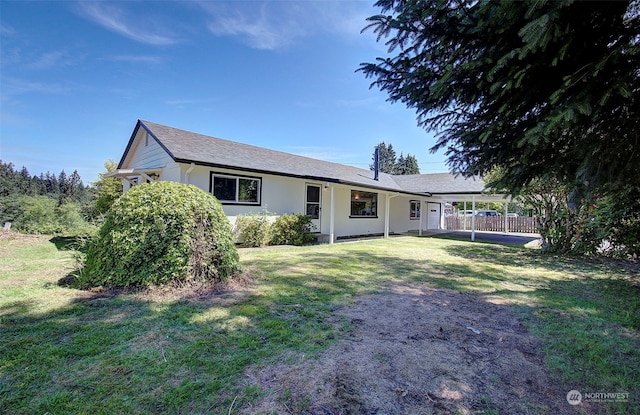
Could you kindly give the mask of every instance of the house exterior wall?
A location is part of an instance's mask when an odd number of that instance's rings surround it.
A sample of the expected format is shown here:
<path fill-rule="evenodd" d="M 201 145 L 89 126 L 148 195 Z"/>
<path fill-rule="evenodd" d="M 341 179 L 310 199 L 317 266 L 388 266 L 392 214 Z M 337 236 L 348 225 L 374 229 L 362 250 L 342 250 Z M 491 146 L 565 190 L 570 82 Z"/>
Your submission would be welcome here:
<path fill-rule="evenodd" d="M 354 186 L 344 185 L 334 185 L 335 208 L 334 217 L 335 224 L 334 235 L 338 237 L 356 235 L 379 234 L 384 232 L 386 194 L 383 192 Z M 354 218 L 350 217 L 351 203 L 351 190 L 359 190 L 369 192 L 378 193 L 377 212 L 377 217 L 360 217 Z M 329 221 L 330 205 L 323 209 L 325 219 L 323 222 L 323 227 Z M 325 200 L 330 203 L 330 194 Z M 327 227 L 327 231 L 322 233 L 330 233 Z"/>
<path fill-rule="evenodd" d="M 134 148 L 128 153 L 132 155 L 126 164 L 129 166 L 135 166 L 135 168 L 152 168 L 163 167 L 168 164 L 174 162 L 163 148 L 150 136 L 148 136 L 146 131 L 141 128 L 138 132 L 137 136 L 134 142 Z"/>
<path fill-rule="evenodd" d="M 307 184 L 313 184 L 321 187 L 321 209 L 320 228 L 318 232 L 325 234 L 330 234 L 331 192 L 326 182 L 274 175 L 254 173 L 239 170 L 202 166 L 195 166 L 186 178 L 185 173 L 191 165 L 181 164 L 183 182 L 188 182 L 207 192 L 211 192 L 211 172 L 233 175 L 256 177 L 261 179 L 261 201 L 260 205 L 223 204 L 223 208 L 232 225 L 238 215 L 256 213 L 260 214 L 267 213 L 277 216 L 288 213 L 300 214 L 305 212 L 305 193 Z M 338 237 L 356 235 L 379 234 L 384 232 L 385 213 L 387 193 L 361 187 L 338 184 L 330 184 L 334 189 L 334 235 Z M 351 201 L 351 190 L 357 190 L 378 193 L 377 217 L 355 218 L 350 217 Z M 390 232 L 405 232 L 410 229 L 418 229 L 417 221 L 409 221 L 409 197 L 402 197 L 391 198 Z M 163 174 L 162 179 L 172 180 Z"/>
<path fill-rule="evenodd" d="M 424 199 L 417 196 L 411 196 L 401 195 L 391 199 L 390 204 L 390 232 L 398 233 L 402 233 L 410 231 L 418 231 L 420 227 L 420 219 L 410 219 L 410 203 L 413 199 L 421 202 L 421 214 L 425 204 Z"/>
<path fill-rule="evenodd" d="M 307 181 L 302 179 L 273 175 L 247 172 L 239 170 L 202 166 L 195 166 L 189 175 L 185 177 L 187 170 L 192 166 L 184 164 L 181 165 L 183 182 L 191 184 L 207 192 L 211 192 L 211 172 L 236 176 L 247 176 L 261 179 L 261 190 L 260 205 L 233 204 L 223 203 L 223 208 L 232 225 L 237 216 L 254 213 L 280 215 L 287 213 L 299 214 L 304 213 L 306 183 L 311 183 L 323 186 L 322 182 Z M 324 228 L 325 224 L 323 220 L 320 225 Z M 324 203 L 324 196 L 322 202 Z"/>
<path fill-rule="evenodd" d="M 136 141 L 131 157 L 122 168 L 155 168 L 161 163 L 165 166 L 161 171 L 160 180 L 172 181 L 191 184 L 207 192 L 211 192 L 211 172 L 236 176 L 246 176 L 261 179 L 260 205 L 251 205 L 223 203 L 223 209 L 231 224 L 235 223 L 237 216 L 254 213 L 259 214 L 270 214 L 276 216 L 288 213 L 298 214 L 305 213 L 306 184 L 311 184 L 321 186 L 320 228 L 315 231 L 325 234 L 330 234 L 331 194 L 330 186 L 334 188 L 334 236 L 338 238 L 356 235 L 381 234 L 385 232 L 385 221 L 387 198 L 389 198 L 389 233 L 402 233 L 412 230 L 417 231 L 422 223 L 425 230 L 426 218 L 421 220 L 410 219 L 410 200 L 420 200 L 423 216 L 427 211 L 427 200 L 418 196 L 405 195 L 343 184 L 328 183 L 284 176 L 248 172 L 241 170 L 175 163 L 150 136 L 148 146 L 144 146 L 144 136 L 140 136 Z M 353 190 L 377 193 L 377 217 L 351 217 L 351 194 Z M 125 182 L 125 190 L 130 186 Z"/>

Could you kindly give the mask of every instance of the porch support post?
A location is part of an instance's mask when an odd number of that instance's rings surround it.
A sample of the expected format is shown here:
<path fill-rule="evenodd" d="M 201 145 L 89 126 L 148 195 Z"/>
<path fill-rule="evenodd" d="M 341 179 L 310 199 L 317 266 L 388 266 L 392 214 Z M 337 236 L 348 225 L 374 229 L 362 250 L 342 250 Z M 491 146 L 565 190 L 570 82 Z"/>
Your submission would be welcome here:
<path fill-rule="evenodd" d="M 332 244 L 334 243 L 334 234 L 335 222 L 334 218 L 335 210 L 335 198 L 334 185 L 330 185 L 330 209 L 329 228 L 330 234 L 329 239 L 329 243 Z"/>
<path fill-rule="evenodd" d="M 388 238 L 389 236 L 389 228 L 390 206 L 390 199 L 397 196 L 397 194 L 392 195 L 387 193 L 386 195 L 385 212 L 385 217 L 384 234 L 384 238 Z"/>
<path fill-rule="evenodd" d="M 422 236 L 423 232 L 423 224 L 424 208 L 427 204 L 426 200 L 421 200 L 420 205 L 420 209 L 419 228 L 419 236 Z"/>
<path fill-rule="evenodd" d="M 466 196 L 464 202 L 463 220 L 463 230 L 466 230 L 467 218 L 466 212 L 467 210 L 467 205 Z"/>
<path fill-rule="evenodd" d="M 509 202 L 507 201 L 505 201 L 504 206 L 505 204 L 504 217 L 504 225 L 505 233 L 507 233 L 509 232 L 508 219 L 508 208 Z"/>
<path fill-rule="evenodd" d="M 471 241 L 475 241 L 475 195 L 472 195 L 472 208 L 471 227 Z"/>

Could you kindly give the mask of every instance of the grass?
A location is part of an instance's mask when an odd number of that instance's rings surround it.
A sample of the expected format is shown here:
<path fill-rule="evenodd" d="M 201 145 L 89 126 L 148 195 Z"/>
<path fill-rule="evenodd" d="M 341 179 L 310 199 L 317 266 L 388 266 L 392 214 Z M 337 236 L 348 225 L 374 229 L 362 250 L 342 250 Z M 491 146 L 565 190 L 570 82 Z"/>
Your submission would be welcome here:
<path fill-rule="evenodd" d="M 251 365 L 266 365 L 286 358 L 292 351 L 312 355 L 333 343 L 340 325 L 329 324 L 331 313 L 360 294 L 386 291 L 393 284 L 408 282 L 469 292 L 511 308 L 544 343 L 551 373 L 583 392 L 628 392 L 629 403 L 610 403 L 609 410 L 621 413 L 639 413 L 640 385 L 640 277 L 637 269 L 620 262 L 546 256 L 534 250 L 458 241 L 410 237 L 298 248 L 241 250 L 242 267 L 255 279 L 252 288 L 239 294 L 187 299 L 179 292 L 110 294 L 73 290 L 56 283 L 74 268 L 74 257 L 63 242 L 40 237 L 0 241 L 0 413 L 25 414 L 101 414 L 124 413 L 228 414 L 251 403 L 263 392 L 244 383 L 243 372 Z"/>

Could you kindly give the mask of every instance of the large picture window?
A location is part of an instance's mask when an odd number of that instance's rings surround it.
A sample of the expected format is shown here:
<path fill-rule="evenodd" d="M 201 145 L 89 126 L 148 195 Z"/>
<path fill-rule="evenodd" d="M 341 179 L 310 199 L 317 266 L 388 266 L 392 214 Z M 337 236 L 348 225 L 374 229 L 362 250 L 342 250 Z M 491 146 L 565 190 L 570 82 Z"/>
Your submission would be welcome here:
<path fill-rule="evenodd" d="M 212 194 L 222 203 L 251 204 L 260 205 L 261 183 L 261 179 L 252 177 L 225 175 L 226 174 L 211 173 L 211 182 Z"/>
<path fill-rule="evenodd" d="M 417 200 L 411 200 L 410 203 L 410 214 L 409 216 L 411 220 L 418 220 L 420 219 L 421 211 L 421 202 Z"/>
<path fill-rule="evenodd" d="M 351 193 L 351 208 L 350 217 L 377 217 L 377 206 L 378 194 L 376 193 L 367 192 L 352 190 Z"/>

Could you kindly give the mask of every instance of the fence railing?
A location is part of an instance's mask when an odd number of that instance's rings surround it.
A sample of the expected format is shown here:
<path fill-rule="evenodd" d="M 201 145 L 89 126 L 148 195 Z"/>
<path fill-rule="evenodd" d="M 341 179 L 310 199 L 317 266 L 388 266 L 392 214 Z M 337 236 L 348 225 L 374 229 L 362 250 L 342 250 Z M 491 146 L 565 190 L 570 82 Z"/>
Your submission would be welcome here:
<path fill-rule="evenodd" d="M 507 217 L 508 232 L 531 233 L 538 233 L 538 222 L 536 217 Z M 475 229 L 479 231 L 490 231 L 505 232 L 505 218 L 502 216 L 475 216 Z M 468 216 L 448 216 L 445 218 L 446 228 L 450 230 L 471 230 L 472 217 Z"/>

